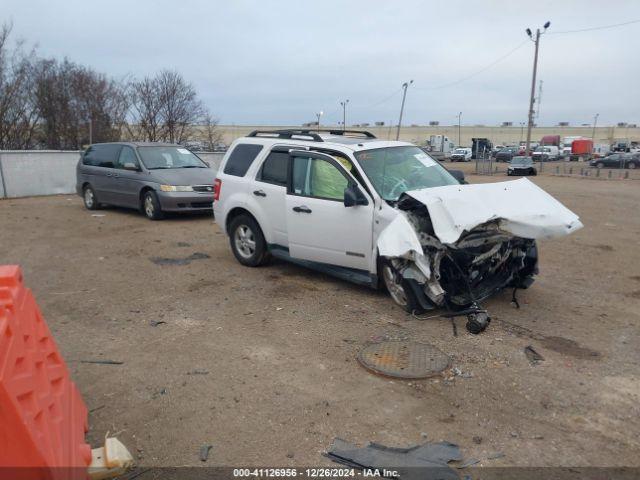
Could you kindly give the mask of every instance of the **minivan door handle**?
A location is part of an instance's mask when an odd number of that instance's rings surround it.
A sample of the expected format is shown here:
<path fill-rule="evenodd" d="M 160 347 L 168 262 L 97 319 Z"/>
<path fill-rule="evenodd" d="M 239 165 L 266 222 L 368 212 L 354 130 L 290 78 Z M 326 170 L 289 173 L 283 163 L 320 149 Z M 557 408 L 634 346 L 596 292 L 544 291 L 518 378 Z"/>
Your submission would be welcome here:
<path fill-rule="evenodd" d="M 265 192 L 261 190 L 257 190 L 252 193 L 256 196 L 265 197 L 267 196 Z"/>
<path fill-rule="evenodd" d="M 293 211 L 301 213 L 312 213 L 312 210 L 305 206 L 295 206 L 297 207 L 293 207 Z"/>

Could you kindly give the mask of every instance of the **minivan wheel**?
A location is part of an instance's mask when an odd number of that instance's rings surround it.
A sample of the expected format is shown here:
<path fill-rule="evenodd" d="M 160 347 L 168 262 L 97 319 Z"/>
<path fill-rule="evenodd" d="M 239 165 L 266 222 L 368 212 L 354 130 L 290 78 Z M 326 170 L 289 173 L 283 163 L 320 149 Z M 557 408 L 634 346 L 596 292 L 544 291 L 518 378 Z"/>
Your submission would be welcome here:
<path fill-rule="evenodd" d="M 384 260 L 381 264 L 381 271 L 384 284 L 391 297 L 395 303 L 409 313 L 423 313 L 424 309 L 420 305 L 417 298 L 406 279 L 394 268 L 392 264 Z"/>
<path fill-rule="evenodd" d="M 96 210 L 102 207 L 101 206 L 96 197 L 95 192 L 91 186 L 87 185 L 83 190 L 83 199 L 85 207 L 89 210 Z"/>
<path fill-rule="evenodd" d="M 143 196 L 142 203 L 143 211 L 147 218 L 151 220 L 160 220 L 164 217 L 159 200 L 156 193 L 151 190 L 146 192 Z"/>
<path fill-rule="evenodd" d="M 604 166 L 605 165 L 601 162 L 597 162 L 595 166 L 597 167 L 595 168 L 602 169 Z"/>
<path fill-rule="evenodd" d="M 269 255 L 263 233 L 255 220 L 248 215 L 240 215 L 231 221 L 229 231 L 230 245 L 234 255 L 239 262 L 245 266 L 256 267 L 262 265 L 269 259 Z"/>

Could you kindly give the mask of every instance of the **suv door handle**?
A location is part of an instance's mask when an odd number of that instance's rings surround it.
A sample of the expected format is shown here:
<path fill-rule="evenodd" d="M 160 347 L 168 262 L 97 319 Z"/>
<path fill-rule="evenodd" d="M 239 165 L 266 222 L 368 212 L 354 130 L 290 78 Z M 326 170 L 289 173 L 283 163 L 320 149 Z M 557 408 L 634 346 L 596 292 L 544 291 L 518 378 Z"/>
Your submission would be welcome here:
<path fill-rule="evenodd" d="M 265 192 L 261 190 L 257 190 L 252 193 L 256 196 L 265 197 L 267 196 Z"/>
<path fill-rule="evenodd" d="M 297 207 L 293 207 L 293 211 L 301 213 L 312 213 L 312 210 L 305 206 L 295 206 Z"/>

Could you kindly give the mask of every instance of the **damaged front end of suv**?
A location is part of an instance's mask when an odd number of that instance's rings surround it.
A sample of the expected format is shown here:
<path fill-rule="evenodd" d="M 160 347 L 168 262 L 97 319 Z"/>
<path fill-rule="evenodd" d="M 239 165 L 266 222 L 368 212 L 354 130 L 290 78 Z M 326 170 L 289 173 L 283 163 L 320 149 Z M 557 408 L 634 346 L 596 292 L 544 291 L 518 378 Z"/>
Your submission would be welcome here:
<path fill-rule="evenodd" d="M 399 214 L 378 237 L 378 249 L 383 260 L 383 277 L 388 287 L 390 275 L 404 294 L 404 304 L 391 292 L 394 299 L 410 312 L 442 308 L 452 311 L 479 310 L 479 302 L 506 287 L 526 288 L 533 283 L 533 278 L 538 272 L 537 238 L 552 238 L 579 229 L 582 225 L 575 215 L 546 193 L 527 180 L 492 184 L 449 186 L 404 193 L 394 205 Z"/>

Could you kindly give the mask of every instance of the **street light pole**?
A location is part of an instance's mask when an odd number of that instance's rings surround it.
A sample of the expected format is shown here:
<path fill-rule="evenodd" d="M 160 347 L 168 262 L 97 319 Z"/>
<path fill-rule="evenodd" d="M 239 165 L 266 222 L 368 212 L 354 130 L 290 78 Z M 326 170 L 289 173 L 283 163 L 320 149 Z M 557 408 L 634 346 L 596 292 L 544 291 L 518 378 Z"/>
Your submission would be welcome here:
<path fill-rule="evenodd" d="M 521 130 L 520 140 L 520 144 L 522 143 L 523 139 L 523 135 L 525 122 L 520 122 Z"/>
<path fill-rule="evenodd" d="M 535 48 L 533 70 L 530 98 L 528 117 L 528 124 L 526 145 L 525 152 L 525 156 L 530 156 L 531 130 L 533 126 L 534 110 L 535 92 L 537 69 L 540 35 L 545 32 L 550 25 L 548 20 L 544 25 L 544 29 L 542 33 L 539 28 L 536 31 L 535 40 L 530 29 L 528 27 L 526 30 L 527 35 L 535 42 Z"/>
<path fill-rule="evenodd" d="M 349 102 L 349 99 L 344 100 L 346 101 L 341 101 L 340 104 L 342 106 L 343 110 L 343 131 L 345 131 L 346 127 L 346 106 Z"/>
<path fill-rule="evenodd" d="M 407 90 L 408 86 L 412 84 L 414 80 L 410 80 L 410 82 L 406 83 L 408 82 L 403 83 L 402 87 L 404 91 L 403 92 L 399 121 L 398 123 L 396 136 L 396 140 L 399 140 L 400 131 L 402 122 L 403 113 L 405 102 Z"/>
<path fill-rule="evenodd" d="M 459 112 L 458 117 L 458 147 L 462 146 L 461 145 L 461 118 L 462 112 Z"/>
<path fill-rule="evenodd" d="M 598 116 L 599 118 L 599 113 L 596 113 L 594 120 L 592 131 L 592 142 L 594 145 L 595 147 L 595 133 L 597 124 Z"/>
<path fill-rule="evenodd" d="M 320 119 L 323 114 L 323 111 L 318 111 L 320 112 L 316 113 L 317 121 L 317 130 L 319 133 L 320 129 Z"/>

